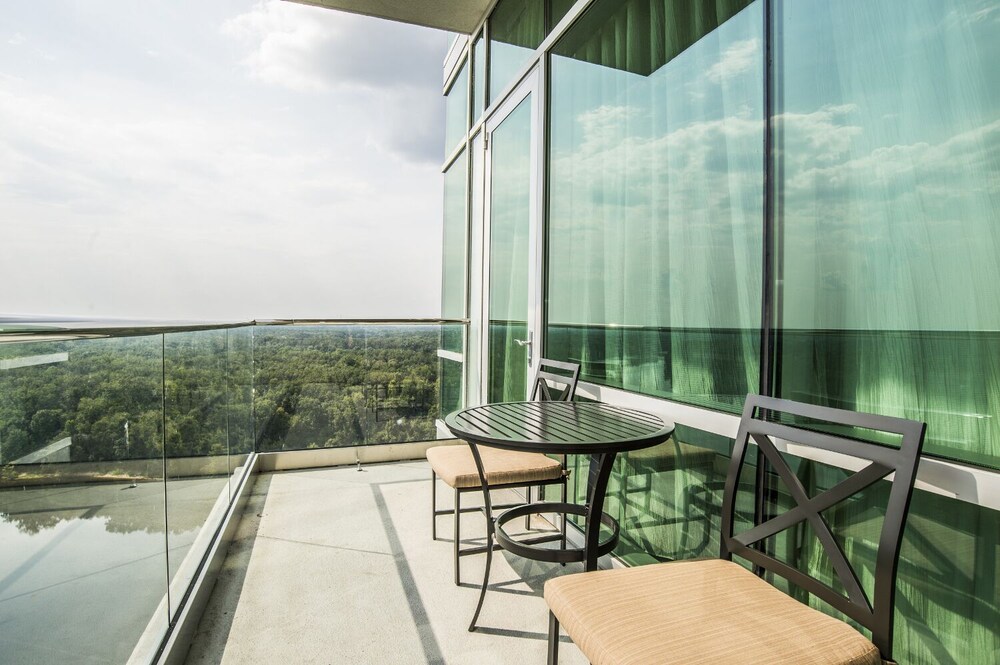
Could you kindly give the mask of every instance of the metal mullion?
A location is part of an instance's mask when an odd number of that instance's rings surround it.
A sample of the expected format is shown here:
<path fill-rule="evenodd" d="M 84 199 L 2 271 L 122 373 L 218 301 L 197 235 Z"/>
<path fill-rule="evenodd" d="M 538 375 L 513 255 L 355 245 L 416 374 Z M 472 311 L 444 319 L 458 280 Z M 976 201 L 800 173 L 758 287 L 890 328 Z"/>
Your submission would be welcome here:
<path fill-rule="evenodd" d="M 764 97 L 763 178 L 762 259 L 762 280 L 758 391 L 760 395 L 772 396 L 773 356 L 773 321 L 775 314 L 775 215 L 773 191 L 774 187 L 774 155 L 773 136 L 774 118 L 773 17 L 773 0 L 763 0 L 764 60 L 763 93 Z M 777 504 L 777 489 L 767 471 L 768 463 L 763 451 L 758 447 L 756 458 L 754 513 L 754 523 L 759 524 L 773 518 Z M 761 542 L 762 551 L 773 555 L 773 547 Z M 765 570 L 754 562 L 754 571 L 762 577 Z"/>
<path fill-rule="evenodd" d="M 774 342 L 775 292 L 775 205 L 774 196 L 775 186 L 773 133 L 775 119 L 774 110 L 773 15 L 773 0 L 764 0 L 764 120 L 763 154 L 764 158 L 762 241 L 762 296 L 759 383 L 759 393 L 766 396 L 772 396 L 773 385 L 772 380 Z"/>

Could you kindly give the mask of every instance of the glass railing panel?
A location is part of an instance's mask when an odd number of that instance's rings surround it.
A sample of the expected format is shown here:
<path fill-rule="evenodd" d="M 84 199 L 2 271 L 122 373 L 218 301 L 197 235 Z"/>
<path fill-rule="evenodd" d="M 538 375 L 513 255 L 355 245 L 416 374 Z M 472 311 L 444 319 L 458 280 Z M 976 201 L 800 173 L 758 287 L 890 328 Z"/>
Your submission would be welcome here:
<path fill-rule="evenodd" d="M 248 460 L 254 449 L 253 392 L 253 327 L 228 329 L 227 348 L 227 424 L 229 451 L 230 496 L 234 497 Z"/>
<path fill-rule="evenodd" d="M 0 662 L 126 662 L 142 637 L 157 644 L 167 629 L 165 528 L 162 447 L 162 337 L 156 335 L 129 338 L 0 344 L 0 623 Z"/>
<path fill-rule="evenodd" d="M 366 327 L 366 360 L 368 372 L 365 381 L 365 401 L 361 419 L 365 444 L 370 444 L 433 440 L 435 436 L 435 421 L 439 414 L 438 399 L 437 344 L 443 334 L 439 325 L 390 325 Z"/>
<path fill-rule="evenodd" d="M 439 325 L 358 324 L 354 325 L 264 326 L 255 328 L 255 417 L 259 452 L 429 440 L 435 437 L 434 421 L 438 416 L 438 348 L 443 334 Z"/>
<path fill-rule="evenodd" d="M 254 332 L 255 376 L 255 427 L 258 452 L 359 445 L 363 442 L 360 419 L 366 370 L 365 361 L 365 335 L 363 326 L 258 326 Z"/>
<path fill-rule="evenodd" d="M 437 399 L 439 408 L 438 417 L 442 418 L 464 406 L 465 386 L 464 382 L 465 358 L 463 351 L 465 344 L 465 324 L 445 324 L 440 327 L 440 345 L 438 353 L 438 375 L 437 379 L 438 395 Z"/>
<path fill-rule="evenodd" d="M 168 565 L 171 590 L 171 615 L 178 611 L 183 594 L 198 570 L 202 556 L 222 519 L 229 502 L 228 415 L 228 367 L 227 330 L 168 333 L 164 337 L 163 360 Z"/>

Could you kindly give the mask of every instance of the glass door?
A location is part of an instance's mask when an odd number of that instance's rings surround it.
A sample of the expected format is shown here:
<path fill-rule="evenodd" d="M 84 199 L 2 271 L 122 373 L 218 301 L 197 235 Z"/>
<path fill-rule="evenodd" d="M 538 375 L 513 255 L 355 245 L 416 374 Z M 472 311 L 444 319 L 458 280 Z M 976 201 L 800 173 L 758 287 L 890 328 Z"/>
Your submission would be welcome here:
<path fill-rule="evenodd" d="M 485 233 L 487 238 L 484 355 L 484 395 L 487 402 L 526 400 L 529 373 L 534 364 L 538 342 L 538 267 L 540 263 L 538 222 L 540 218 L 538 193 L 537 74 L 532 74 L 486 123 Z"/>

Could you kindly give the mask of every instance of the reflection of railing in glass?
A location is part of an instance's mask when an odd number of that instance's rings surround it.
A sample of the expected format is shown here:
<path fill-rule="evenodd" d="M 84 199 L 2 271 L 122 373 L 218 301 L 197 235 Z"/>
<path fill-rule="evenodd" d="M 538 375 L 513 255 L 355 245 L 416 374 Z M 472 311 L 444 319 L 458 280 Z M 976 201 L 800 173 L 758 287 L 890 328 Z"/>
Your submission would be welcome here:
<path fill-rule="evenodd" d="M 464 322 L 413 321 L 304 326 L 242 324 L 185 326 L 0 321 L 0 539 L 5 545 L 0 562 L 0 622 L 17 640 L 0 640 L 0 662 L 59 661 L 72 652 L 77 659 L 126 662 L 141 639 L 155 648 L 174 615 L 236 490 L 249 455 L 257 450 L 433 439 L 438 410 L 439 342 L 453 348 L 446 373 L 451 401 L 460 398 Z M 98 610 L 105 618 L 98 631 L 78 616 Z M 284 432 L 273 426 L 284 418 Z"/>
<path fill-rule="evenodd" d="M 782 397 L 840 408 L 874 412 L 925 421 L 930 425 L 924 453 L 987 467 L 1000 468 L 1000 422 L 990 414 L 1000 412 L 997 393 L 992 387 L 1000 373 L 996 350 L 1000 334 L 993 332 L 860 330 L 783 330 L 776 334 L 780 353 L 776 384 Z M 581 380 L 721 410 L 740 412 L 745 394 L 756 391 L 760 333 L 758 329 L 682 328 L 552 323 L 547 327 L 546 352 L 549 357 L 581 363 Z"/>

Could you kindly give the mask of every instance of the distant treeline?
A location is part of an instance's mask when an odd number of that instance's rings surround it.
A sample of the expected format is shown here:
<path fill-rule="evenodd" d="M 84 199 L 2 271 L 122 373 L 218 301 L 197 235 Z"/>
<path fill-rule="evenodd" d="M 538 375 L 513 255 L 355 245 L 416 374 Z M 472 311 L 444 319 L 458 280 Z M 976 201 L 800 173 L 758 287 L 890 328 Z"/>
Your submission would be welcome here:
<path fill-rule="evenodd" d="M 0 464 L 8 465 L 65 437 L 71 437 L 70 461 L 89 462 L 163 457 L 182 457 L 244 453 L 253 450 L 274 450 L 432 439 L 437 415 L 437 356 L 439 330 L 435 327 L 407 326 L 333 326 L 325 327 L 263 327 L 176 333 L 139 337 L 0 345 L 0 358 L 25 360 L 61 352 L 68 352 L 68 360 L 0 370 Z"/>

